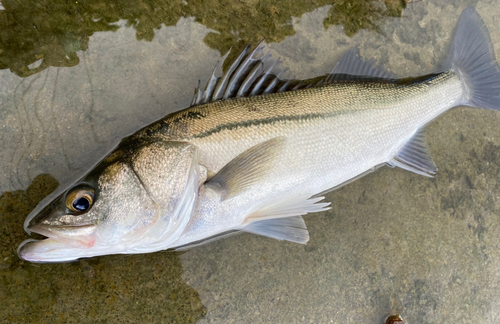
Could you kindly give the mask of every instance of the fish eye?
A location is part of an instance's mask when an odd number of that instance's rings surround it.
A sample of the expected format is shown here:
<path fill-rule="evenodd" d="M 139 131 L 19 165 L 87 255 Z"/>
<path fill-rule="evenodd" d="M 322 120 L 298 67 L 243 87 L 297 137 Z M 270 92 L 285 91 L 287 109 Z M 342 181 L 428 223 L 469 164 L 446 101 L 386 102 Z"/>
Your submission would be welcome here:
<path fill-rule="evenodd" d="M 79 186 L 74 188 L 67 194 L 66 199 L 66 206 L 70 211 L 79 213 L 88 211 L 91 207 L 93 203 L 94 199 L 94 190 L 87 186 Z"/>

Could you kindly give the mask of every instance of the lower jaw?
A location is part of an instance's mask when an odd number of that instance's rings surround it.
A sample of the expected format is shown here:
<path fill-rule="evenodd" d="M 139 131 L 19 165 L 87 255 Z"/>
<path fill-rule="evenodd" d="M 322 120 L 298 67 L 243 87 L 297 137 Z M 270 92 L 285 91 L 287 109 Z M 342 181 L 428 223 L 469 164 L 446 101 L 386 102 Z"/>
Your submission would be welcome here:
<path fill-rule="evenodd" d="M 84 251 L 89 249 L 88 245 L 78 242 L 77 245 L 73 244 L 68 244 L 52 238 L 48 238 L 40 240 L 29 239 L 22 242 L 18 248 L 18 255 L 23 260 L 37 263 L 64 262 L 76 261 L 78 258 L 85 257 L 84 253 L 78 253 L 78 251 Z"/>
<path fill-rule="evenodd" d="M 58 248 L 62 248 L 61 243 L 53 239 L 48 238 L 40 240 L 29 239 L 22 242 L 18 248 L 18 254 L 21 259 L 32 262 L 47 262 L 45 259 L 50 252 Z"/>

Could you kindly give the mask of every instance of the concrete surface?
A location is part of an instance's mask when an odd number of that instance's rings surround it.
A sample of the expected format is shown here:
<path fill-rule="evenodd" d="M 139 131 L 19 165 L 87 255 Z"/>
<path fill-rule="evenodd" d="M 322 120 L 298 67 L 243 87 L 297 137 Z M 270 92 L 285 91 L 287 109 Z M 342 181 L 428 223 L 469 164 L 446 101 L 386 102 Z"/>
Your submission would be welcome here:
<path fill-rule="evenodd" d="M 27 237 L 21 229 L 24 217 L 42 197 L 54 189 L 58 182 L 64 184 L 73 181 L 123 136 L 164 113 L 187 106 L 197 78 L 206 78 L 220 54 L 205 45 L 204 38 L 214 33 L 203 25 L 203 19 L 182 18 L 174 25 L 156 30 L 151 42 L 136 42 L 136 29 L 123 27 L 114 32 L 96 33 L 90 37 L 87 51 L 78 53 L 81 63 L 73 67 L 54 67 L 21 79 L 5 69 L 0 73 L 2 102 L 1 119 L 2 152 L 1 199 L 0 322 L 58 322 L 253 323 L 380 323 L 390 313 L 400 313 L 408 323 L 500 323 L 500 181 L 500 112 L 460 107 L 448 112 L 430 125 L 428 135 L 431 151 L 439 170 L 436 178 L 430 179 L 396 169 L 384 168 L 329 195 L 333 208 L 328 212 L 305 217 L 311 237 L 309 244 L 305 246 L 245 234 L 209 244 L 181 254 L 163 252 L 146 255 L 101 257 L 68 264 L 37 265 L 19 261 L 15 252 L 18 244 Z M 468 5 L 474 5 L 489 27 L 498 59 L 500 51 L 500 1 L 464 1 L 421 1 L 408 4 L 401 18 L 389 17 L 374 20 L 379 31 L 362 29 L 352 37 L 346 36 L 340 25 L 323 28 L 334 7 L 324 6 L 290 19 L 294 33 L 270 48 L 298 77 L 307 78 L 328 72 L 346 49 L 357 45 L 363 58 L 371 58 L 401 77 L 431 73 L 445 60 L 455 25 L 462 10 Z M 40 172 L 52 175 L 36 177 Z"/>

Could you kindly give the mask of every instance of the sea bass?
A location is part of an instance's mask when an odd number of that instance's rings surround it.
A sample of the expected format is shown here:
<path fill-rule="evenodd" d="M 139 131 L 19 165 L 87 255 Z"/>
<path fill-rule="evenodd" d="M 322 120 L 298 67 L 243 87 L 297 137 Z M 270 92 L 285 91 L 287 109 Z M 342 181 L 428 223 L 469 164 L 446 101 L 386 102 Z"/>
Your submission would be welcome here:
<path fill-rule="evenodd" d="M 169 249 L 183 249 L 241 231 L 304 244 L 310 239 L 302 215 L 329 209 L 322 195 L 383 166 L 398 167 L 426 176 L 432 176 L 438 171 L 425 142 L 425 126 L 448 109 L 461 105 L 500 110 L 500 68 L 496 62 L 488 30 L 474 8 L 467 8 L 460 18 L 447 62 L 441 72 L 412 79 L 396 79 L 384 70 L 360 59 L 356 50 L 349 50 L 328 76 L 304 82 L 283 79 L 279 62 L 264 54 L 261 45 L 251 52 L 247 47 L 223 75 L 218 63 L 204 90 L 198 87 L 191 107 L 167 116 L 124 139 L 118 147 L 77 183 L 52 201 L 40 205 L 26 218 L 25 229 L 48 237 L 42 240 L 27 240 L 20 245 L 18 252 L 21 258 L 33 262 L 59 262 L 100 255 L 123 253 L 143 253 Z"/>

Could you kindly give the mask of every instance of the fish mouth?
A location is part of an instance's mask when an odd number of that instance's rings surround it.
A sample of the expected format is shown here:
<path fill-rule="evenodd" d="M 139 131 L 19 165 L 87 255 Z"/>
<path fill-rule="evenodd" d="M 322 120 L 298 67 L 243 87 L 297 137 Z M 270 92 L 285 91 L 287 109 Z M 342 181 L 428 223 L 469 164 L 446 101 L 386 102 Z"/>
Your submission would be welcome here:
<path fill-rule="evenodd" d="M 29 239 L 22 242 L 19 246 L 17 251 L 20 258 L 27 261 L 44 263 L 51 262 L 62 262 L 75 261 L 80 257 L 78 251 L 88 250 L 93 247 L 95 240 L 92 234 L 96 228 L 95 224 L 85 224 L 77 226 L 49 226 L 41 224 L 29 225 L 29 230 L 34 233 L 44 236 L 46 238 L 38 239 Z"/>
<path fill-rule="evenodd" d="M 62 243 L 50 238 L 40 240 L 32 239 L 28 239 L 22 242 L 19 246 L 17 250 L 18 256 L 22 259 L 26 261 L 37 263 L 59 262 L 70 261 L 76 261 L 76 258 L 71 258 L 61 259 L 60 253 L 56 253 L 67 246 Z"/>

